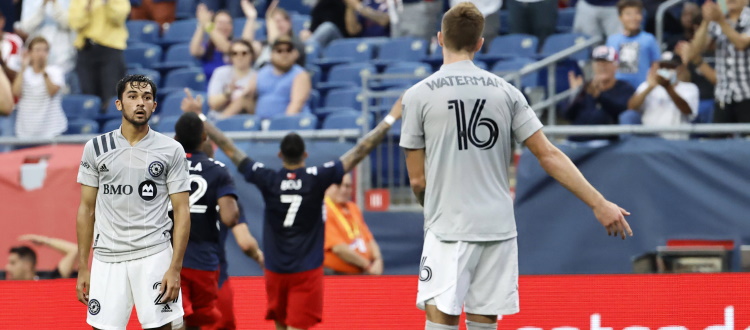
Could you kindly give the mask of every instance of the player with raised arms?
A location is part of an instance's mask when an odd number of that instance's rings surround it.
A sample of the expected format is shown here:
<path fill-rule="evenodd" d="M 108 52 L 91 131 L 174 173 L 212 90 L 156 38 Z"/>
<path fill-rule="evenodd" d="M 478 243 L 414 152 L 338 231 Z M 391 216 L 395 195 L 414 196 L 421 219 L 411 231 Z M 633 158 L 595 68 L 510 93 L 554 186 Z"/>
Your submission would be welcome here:
<path fill-rule="evenodd" d="M 407 168 L 412 189 L 424 208 L 425 224 L 425 237 L 420 266 L 417 307 L 427 311 L 425 329 L 458 329 L 459 316 L 465 311 L 467 328 L 471 330 L 496 329 L 498 316 L 519 312 L 518 289 L 518 264 L 515 220 L 507 173 L 511 158 L 511 138 L 525 144 L 548 173 L 593 209 L 595 217 L 606 229 L 607 233 L 624 238 L 633 233 L 624 217 L 629 213 L 603 197 L 583 176 L 567 156 L 549 142 L 541 130 L 542 125 L 520 91 L 497 76 L 476 67 L 472 60 L 483 44 L 484 16 L 471 2 L 462 2 L 443 15 L 441 30 L 437 35 L 444 57 L 444 63 L 440 70 L 412 87 L 403 95 L 403 118 L 400 145 L 405 149 Z"/>

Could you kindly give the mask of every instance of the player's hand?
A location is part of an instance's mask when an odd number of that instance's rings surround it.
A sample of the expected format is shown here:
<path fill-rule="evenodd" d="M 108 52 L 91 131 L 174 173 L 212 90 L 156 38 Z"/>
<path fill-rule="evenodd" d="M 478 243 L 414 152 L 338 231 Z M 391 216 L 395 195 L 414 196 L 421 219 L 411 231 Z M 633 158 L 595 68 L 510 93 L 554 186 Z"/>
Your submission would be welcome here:
<path fill-rule="evenodd" d="M 21 241 L 29 241 L 37 245 L 45 245 L 49 239 L 48 237 L 40 235 L 32 234 L 24 234 L 26 235 L 22 235 L 18 238 L 20 242 Z"/>
<path fill-rule="evenodd" d="M 163 298 L 157 303 L 164 303 L 172 301 L 177 299 L 179 295 L 180 291 L 180 272 L 175 270 L 170 267 L 165 274 L 161 282 L 160 289 L 160 294 Z"/>
<path fill-rule="evenodd" d="M 85 305 L 88 305 L 89 300 L 90 280 L 90 271 L 86 267 L 82 267 L 78 272 L 78 276 L 77 280 L 76 289 L 78 301 L 79 301 Z"/>
<path fill-rule="evenodd" d="M 251 253 L 250 257 L 258 263 L 262 270 L 263 268 L 264 270 L 264 255 L 260 248 L 258 248 L 252 253 Z"/>
<path fill-rule="evenodd" d="M 633 236 L 633 233 L 625 217 L 630 215 L 631 213 L 613 203 L 605 200 L 604 202 L 593 209 L 595 215 L 597 219 L 605 228 L 609 236 L 620 236 L 624 240 L 628 236 Z"/>
<path fill-rule="evenodd" d="M 187 112 L 202 113 L 203 98 L 201 94 L 194 98 L 191 91 L 189 88 L 185 88 L 184 90 L 186 97 L 182 100 L 181 104 L 181 108 L 183 112 Z"/>
<path fill-rule="evenodd" d="M 384 266 L 383 265 L 383 260 L 381 259 L 376 259 L 366 271 L 367 274 L 374 275 L 382 275 Z"/>

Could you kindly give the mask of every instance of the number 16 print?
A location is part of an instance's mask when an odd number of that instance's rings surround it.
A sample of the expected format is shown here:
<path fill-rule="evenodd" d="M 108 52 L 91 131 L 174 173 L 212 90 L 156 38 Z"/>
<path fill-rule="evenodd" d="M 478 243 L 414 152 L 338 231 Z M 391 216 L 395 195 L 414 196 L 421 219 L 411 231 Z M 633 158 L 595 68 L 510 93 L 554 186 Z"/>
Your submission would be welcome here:
<path fill-rule="evenodd" d="M 482 112 L 487 99 L 478 99 L 477 98 L 467 126 L 464 103 L 462 100 L 448 100 L 449 110 L 455 110 L 458 129 L 458 144 L 459 150 L 464 150 L 468 149 L 468 141 L 476 147 L 485 150 L 490 149 L 497 143 L 499 132 L 498 124 L 493 120 L 488 118 L 480 118 Z M 477 137 L 477 129 L 481 126 L 485 126 L 489 131 L 489 137 L 483 141 Z"/>

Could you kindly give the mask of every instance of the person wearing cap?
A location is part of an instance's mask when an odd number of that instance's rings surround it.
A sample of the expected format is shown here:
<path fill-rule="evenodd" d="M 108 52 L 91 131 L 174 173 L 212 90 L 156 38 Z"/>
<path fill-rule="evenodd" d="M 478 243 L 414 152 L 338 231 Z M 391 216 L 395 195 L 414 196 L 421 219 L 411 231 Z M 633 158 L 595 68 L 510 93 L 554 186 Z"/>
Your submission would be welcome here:
<path fill-rule="evenodd" d="M 616 79 L 615 74 L 618 60 L 617 53 L 614 48 L 606 46 L 600 46 L 595 48 L 592 53 L 594 77 L 586 83 L 581 76 L 576 76 L 573 72 L 569 72 L 569 82 L 572 89 L 581 88 L 580 92 L 576 94 L 570 104 L 563 112 L 563 116 L 569 120 L 575 125 L 596 125 L 617 124 L 619 115 L 626 110 L 628 99 L 633 95 L 635 88 L 625 81 Z M 586 140 L 595 139 L 595 137 L 578 136 L 570 138 L 574 140 Z"/>
<path fill-rule="evenodd" d="M 633 110 L 622 114 L 620 118 L 622 124 L 638 124 L 638 120 L 634 116 L 633 111 L 638 112 L 641 116 L 640 120 L 643 125 L 652 126 L 670 126 L 688 124 L 697 115 L 699 100 L 699 91 L 697 86 L 690 82 L 679 81 L 677 77 L 686 69 L 680 56 L 671 52 L 665 52 L 658 63 L 651 68 L 646 82 L 642 83 L 628 102 L 628 107 Z M 690 135 L 683 133 L 664 133 L 660 135 L 667 139 L 687 139 Z"/>
<path fill-rule="evenodd" d="M 261 68 L 249 86 L 253 86 L 255 90 L 247 91 L 257 99 L 254 114 L 262 120 L 283 116 L 290 116 L 310 111 L 307 101 L 310 96 L 312 86 L 310 77 L 304 68 L 294 63 L 300 55 L 294 46 L 292 39 L 286 36 L 279 36 L 272 45 L 271 64 Z"/>

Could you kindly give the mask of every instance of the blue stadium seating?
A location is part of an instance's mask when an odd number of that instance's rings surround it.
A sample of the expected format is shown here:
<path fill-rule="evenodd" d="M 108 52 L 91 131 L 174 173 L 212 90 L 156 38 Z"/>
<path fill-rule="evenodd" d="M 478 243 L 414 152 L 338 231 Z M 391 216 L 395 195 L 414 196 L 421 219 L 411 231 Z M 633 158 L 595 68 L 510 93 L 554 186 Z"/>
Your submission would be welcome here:
<path fill-rule="evenodd" d="M 129 45 L 124 51 L 124 55 L 126 63 L 131 64 L 138 64 L 145 68 L 153 68 L 156 63 L 160 62 L 162 55 L 162 49 L 158 45 L 152 44 L 140 43 L 138 44 Z"/>
<path fill-rule="evenodd" d="M 257 18 L 255 24 L 255 30 L 254 39 L 258 41 L 262 42 L 266 41 L 267 37 L 266 29 L 265 20 L 261 18 Z M 233 18 L 233 38 L 240 38 L 242 34 L 245 24 L 247 20 L 243 17 L 239 17 L 237 18 Z"/>
<path fill-rule="evenodd" d="M 500 61 L 496 63 L 493 66 L 491 71 L 501 76 L 511 73 L 517 72 L 525 66 L 534 62 L 533 60 L 526 58 L 515 58 L 505 61 Z M 538 86 L 538 72 L 534 72 L 526 75 L 521 78 L 521 85 L 524 87 L 531 87 Z M 509 82 L 513 85 L 513 80 Z"/>
<path fill-rule="evenodd" d="M 68 119 L 75 119 L 79 118 L 90 119 L 94 119 L 97 115 L 101 107 L 101 102 L 99 96 L 91 95 L 77 94 L 79 95 L 64 95 L 62 99 L 62 107 L 65 114 Z"/>
<path fill-rule="evenodd" d="M 574 33 L 564 33 L 560 34 L 554 34 L 549 36 L 544 43 L 540 52 L 543 57 L 546 57 L 577 44 L 584 42 L 588 39 L 587 35 Z M 568 58 L 570 59 L 580 61 L 584 61 L 589 59 L 591 51 L 588 46 L 587 48 L 575 53 Z"/>
<path fill-rule="evenodd" d="M 168 30 L 165 31 L 160 41 L 161 44 L 169 45 L 179 43 L 189 43 L 195 31 L 197 24 L 197 19 L 186 19 L 184 20 L 176 21 L 171 24 Z"/>
<path fill-rule="evenodd" d="M 161 117 L 178 116 L 182 114 L 182 111 L 180 107 L 183 99 L 186 96 L 183 89 L 169 93 L 163 100 L 159 102 L 157 108 L 156 113 Z M 193 90 L 191 94 L 195 97 L 202 96 L 204 100 L 203 107 L 203 113 L 207 112 L 207 99 L 205 89 L 203 89 L 200 91 Z"/>
<path fill-rule="evenodd" d="M 153 68 L 161 71 L 162 74 L 166 74 L 169 70 L 186 67 L 200 66 L 200 61 L 190 54 L 190 43 L 181 43 L 179 44 L 175 44 L 170 46 L 167 51 L 162 62 L 154 64 Z"/>
<path fill-rule="evenodd" d="M 428 55 L 421 61 L 427 63 L 428 63 L 433 66 L 434 69 L 436 70 L 442 65 L 443 61 L 442 47 L 440 45 L 436 45 L 438 46 Z"/>
<path fill-rule="evenodd" d="M 362 39 L 338 39 L 333 41 L 322 51 L 322 58 L 312 61 L 312 64 L 320 65 L 324 68 L 343 63 L 364 62 L 370 61 L 374 55 L 374 47 L 369 43 Z"/>
<path fill-rule="evenodd" d="M 261 125 L 254 115 L 244 114 L 238 114 L 222 120 L 215 123 L 216 127 L 223 131 L 256 131 L 260 129 Z"/>
<path fill-rule="evenodd" d="M 575 15 L 576 7 L 569 7 L 565 8 L 558 9 L 558 15 L 556 29 L 557 33 L 568 33 L 572 31 Z"/>
<path fill-rule="evenodd" d="M 320 58 L 322 52 L 322 48 L 319 43 L 318 43 L 314 41 L 308 41 L 305 45 L 305 53 L 306 59 L 305 64 L 309 65 Z"/>
<path fill-rule="evenodd" d="M 510 35 L 499 36 L 493 39 L 486 54 L 478 54 L 477 58 L 484 61 L 489 62 L 517 57 L 525 57 L 532 58 L 536 56 L 538 45 L 538 38 L 532 35 L 520 34 L 508 34 Z"/>
<path fill-rule="evenodd" d="M 706 100 L 700 100 L 699 106 L 698 113 L 696 117 L 693 121 L 693 123 L 713 123 L 713 114 L 715 105 L 713 99 L 708 99 Z"/>
<path fill-rule="evenodd" d="M 500 29 L 499 34 L 503 35 L 506 34 L 510 33 L 509 20 L 509 14 L 508 10 L 500 10 L 500 15 L 499 13 L 500 21 Z"/>
<path fill-rule="evenodd" d="M 350 111 L 343 111 L 334 113 L 326 117 L 322 126 L 323 129 L 361 129 L 364 127 L 366 118 L 362 115 L 362 112 L 348 110 Z M 374 121 L 374 117 L 372 113 L 369 113 L 367 118 L 368 128 L 373 126 Z"/>
<path fill-rule="evenodd" d="M 101 133 L 104 133 L 112 131 L 119 128 L 122 123 L 122 119 L 120 118 L 116 118 L 108 120 L 107 120 L 101 128 Z"/>
<path fill-rule="evenodd" d="M 174 127 L 176 123 L 180 117 L 178 114 L 174 116 L 170 116 L 160 117 L 157 122 L 156 120 L 154 125 L 151 126 L 153 129 L 159 132 L 168 136 L 173 136 L 175 131 Z"/>
<path fill-rule="evenodd" d="M 376 74 L 377 71 L 374 65 L 367 63 L 351 63 L 349 64 L 342 64 L 334 66 L 329 72 L 327 81 L 318 84 L 318 89 L 325 91 L 335 88 L 358 87 L 362 86 L 362 74 Z"/>
<path fill-rule="evenodd" d="M 322 80 L 323 73 L 319 66 L 311 64 L 307 64 L 305 68 L 310 76 L 313 88 L 316 88 L 317 86 Z"/>
<path fill-rule="evenodd" d="M 176 7 L 176 19 L 181 20 L 193 18 L 195 17 L 195 0 L 177 0 Z"/>
<path fill-rule="evenodd" d="M 310 114 L 301 114 L 294 116 L 280 117 L 272 119 L 268 130 L 290 130 L 294 131 L 305 130 L 313 130 L 317 128 L 317 116 Z"/>
<path fill-rule="evenodd" d="M 317 90 L 313 89 L 310 91 L 310 95 L 307 102 L 309 107 L 312 112 L 316 112 L 314 111 L 321 106 L 321 98 L 320 94 Z"/>
<path fill-rule="evenodd" d="M 418 62 L 396 62 L 398 63 L 389 64 L 382 73 L 385 74 L 413 74 L 419 76 L 416 78 L 405 78 L 385 79 L 371 82 L 372 88 L 384 89 L 397 86 L 410 86 L 420 81 L 432 73 L 432 67 L 426 63 Z"/>
<path fill-rule="evenodd" d="M 483 70 L 488 70 L 488 66 L 486 62 L 479 60 L 476 59 L 473 61 L 475 65 L 479 68 Z"/>
<path fill-rule="evenodd" d="M 131 20 L 126 22 L 127 29 L 129 34 L 128 39 L 128 44 L 141 43 L 150 43 L 154 44 L 159 42 L 159 27 L 157 23 L 153 21 L 145 20 Z"/>
<path fill-rule="evenodd" d="M 132 68 L 134 69 L 130 69 L 126 72 L 129 74 L 139 74 L 147 76 L 150 79 L 158 86 L 156 87 L 160 86 L 161 79 L 161 75 L 158 71 L 150 69 L 142 68 Z"/>
<path fill-rule="evenodd" d="M 64 135 L 90 134 L 95 134 L 99 132 L 99 125 L 95 120 L 90 119 L 79 118 L 68 121 L 68 127 Z"/>
<path fill-rule="evenodd" d="M 182 90 L 186 87 L 198 91 L 205 91 L 207 88 L 207 83 L 205 75 L 202 68 L 194 67 L 189 68 L 183 68 L 170 71 L 167 75 L 161 92 L 165 93 L 169 93 Z"/>
<path fill-rule="evenodd" d="M 308 15 L 304 15 L 296 14 L 291 16 L 293 30 L 295 35 L 299 35 L 300 32 L 305 29 L 309 29 L 311 21 L 311 17 Z"/>
<path fill-rule="evenodd" d="M 411 61 L 420 61 L 427 57 L 427 52 L 429 47 L 429 43 L 422 39 L 408 38 L 399 38 L 388 41 L 379 46 L 378 58 L 372 62 L 378 65 L 385 65 L 396 62 Z"/>
<path fill-rule="evenodd" d="M 316 109 L 315 113 L 321 116 L 325 116 L 331 113 L 352 110 L 356 110 L 358 111 L 362 109 L 362 103 L 363 99 L 361 95 L 361 90 L 358 88 L 347 88 L 343 89 L 339 89 L 331 90 L 326 97 L 325 100 L 324 106 Z"/>

